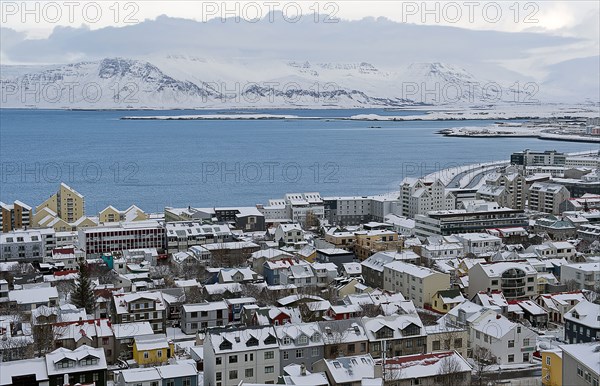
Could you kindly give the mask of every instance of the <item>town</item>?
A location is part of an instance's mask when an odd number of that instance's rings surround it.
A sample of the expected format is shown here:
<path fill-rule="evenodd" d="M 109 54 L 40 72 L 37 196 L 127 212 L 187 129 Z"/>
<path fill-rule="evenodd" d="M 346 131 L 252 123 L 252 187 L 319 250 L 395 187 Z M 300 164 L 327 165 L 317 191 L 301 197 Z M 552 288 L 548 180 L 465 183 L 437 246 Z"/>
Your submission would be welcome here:
<path fill-rule="evenodd" d="M 33 207 L 19 200 L 0 204 L 0 385 L 255 386 L 270 384 L 329 386 L 448 386 L 501 384 L 559 386 L 600 385 L 600 152 L 569 153 L 528 149 L 506 155 L 506 161 L 447 169 L 416 178 L 406 177 L 395 192 L 380 195 L 327 197 L 317 192 L 291 193 L 254 206 L 208 207 L 165 207 L 162 213 L 149 213 L 134 205 L 124 209 L 109 206 L 97 213 L 86 213 L 85 196 L 64 183 L 45 201 Z"/>

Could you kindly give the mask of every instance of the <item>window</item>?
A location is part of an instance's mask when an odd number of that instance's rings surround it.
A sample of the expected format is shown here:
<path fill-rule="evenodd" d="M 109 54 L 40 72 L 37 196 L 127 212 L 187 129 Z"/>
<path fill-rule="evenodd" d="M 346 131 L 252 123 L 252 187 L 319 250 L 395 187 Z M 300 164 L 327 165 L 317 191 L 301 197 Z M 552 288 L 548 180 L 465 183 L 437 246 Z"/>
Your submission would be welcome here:
<path fill-rule="evenodd" d="M 581 377 L 583 377 L 583 370 L 578 364 L 577 369 L 577 375 Z"/>
<path fill-rule="evenodd" d="M 298 338 L 298 343 L 301 344 L 307 344 L 308 342 L 308 338 L 304 335 L 303 335 Z"/>
<path fill-rule="evenodd" d="M 172 379 L 170 379 L 166 381 L 166 386 L 175 386 L 175 381 Z M 221 373 L 216 373 L 220 376 Z"/>
<path fill-rule="evenodd" d="M 348 347 L 348 353 L 355 353 L 355 344 L 349 344 Z"/>
<path fill-rule="evenodd" d="M 313 358 L 315 356 L 319 356 L 319 349 L 317 347 L 313 347 L 312 350 L 312 354 Z"/>
<path fill-rule="evenodd" d="M 514 354 L 510 354 L 509 356 L 508 354 L 508 363 L 513 363 L 514 361 Z"/>
<path fill-rule="evenodd" d="M 440 342 L 438 339 L 437 341 L 433 341 L 432 346 L 432 350 L 440 350 Z"/>
<path fill-rule="evenodd" d="M 252 361 L 254 360 L 254 354 L 252 353 L 248 354 L 245 354 L 245 362 Z"/>
<path fill-rule="evenodd" d="M 523 338 L 523 346 L 529 346 L 530 344 L 530 340 L 529 338 L 525 338 L 524 340 Z"/>
<path fill-rule="evenodd" d="M 237 363 L 238 361 L 237 355 L 230 355 L 228 359 L 228 363 Z"/>
<path fill-rule="evenodd" d="M 454 346 L 455 350 L 457 348 L 462 348 L 462 338 L 456 338 L 454 341 Z"/>
<path fill-rule="evenodd" d="M 144 359 L 148 359 L 149 358 L 149 354 L 146 350 L 143 355 Z"/>
<path fill-rule="evenodd" d="M 509 340 L 508 343 L 508 348 L 513 348 L 514 346 L 514 340 Z"/>
<path fill-rule="evenodd" d="M 476 331 L 476 339 L 480 339 L 480 331 Z"/>
<path fill-rule="evenodd" d="M 158 386 L 158 381 L 152 381 L 151 384 L 151 386 Z"/>
<path fill-rule="evenodd" d="M 275 358 L 274 357 L 274 351 L 266 351 L 264 354 L 264 359 L 266 360 Z"/>
<path fill-rule="evenodd" d="M 92 376 L 92 381 L 97 382 L 99 381 L 99 373 L 93 373 Z"/>
<path fill-rule="evenodd" d="M 157 357 L 160 358 L 162 357 L 162 350 L 158 350 L 160 351 L 157 351 Z"/>
<path fill-rule="evenodd" d="M 551 364 L 551 358 L 552 357 L 548 356 L 546 358 L 546 364 L 549 365 Z"/>
<path fill-rule="evenodd" d="M 237 379 L 238 375 L 237 370 L 230 370 L 229 373 L 229 378 L 230 380 Z"/>
<path fill-rule="evenodd" d="M 247 368 L 249 369 L 245 369 L 245 376 L 246 378 L 253 377 L 253 368 Z"/>
<path fill-rule="evenodd" d="M 222 363 L 222 358 L 220 357 L 216 357 L 215 360 L 216 365 L 221 365 Z"/>
<path fill-rule="evenodd" d="M 303 350 L 301 349 L 297 349 L 295 355 L 296 358 L 303 358 Z"/>
<path fill-rule="evenodd" d="M 289 353 L 288 351 L 284 351 L 283 354 L 283 358 L 284 360 L 288 360 L 289 358 Z"/>
<path fill-rule="evenodd" d="M 264 373 L 265 371 L 265 375 L 266 374 L 274 373 L 274 366 L 267 366 L 266 365 Z"/>
<path fill-rule="evenodd" d="M 220 372 L 216 372 L 216 381 L 221 381 L 222 379 L 222 373 Z"/>
<path fill-rule="evenodd" d="M 523 358 L 523 362 L 529 362 L 530 356 L 529 358 L 529 353 L 523 353 L 522 358 Z"/>

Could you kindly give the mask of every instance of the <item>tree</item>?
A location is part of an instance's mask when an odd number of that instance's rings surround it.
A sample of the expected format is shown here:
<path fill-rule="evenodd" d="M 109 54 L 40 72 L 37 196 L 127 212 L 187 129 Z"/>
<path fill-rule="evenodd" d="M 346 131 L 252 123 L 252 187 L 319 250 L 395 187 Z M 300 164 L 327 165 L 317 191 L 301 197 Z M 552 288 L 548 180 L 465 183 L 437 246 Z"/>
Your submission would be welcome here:
<path fill-rule="evenodd" d="M 71 294 L 71 300 L 73 304 L 79 308 L 85 308 L 87 314 L 94 314 L 96 306 L 96 298 L 93 290 L 93 286 L 87 264 L 86 262 L 79 262 L 79 278 L 75 281 L 73 290 Z"/>
<path fill-rule="evenodd" d="M 440 364 L 437 375 L 438 375 L 436 384 L 442 386 L 461 386 L 465 384 L 465 381 L 462 366 L 459 360 L 454 355 L 450 355 L 441 359 Z"/>
<path fill-rule="evenodd" d="M 484 385 L 483 384 L 483 378 L 489 373 L 492 366 L 497 363 L 496 357 L 492 354 L 490 350 L 484 347 L 476 346 L 473 351 L 473 359 L 475 363 L 475 372 L 480 386 Z"/>
<path fill-rule="evenodd" d="M 566 287 L 566 291 L 571 292 L 571 291 L 575 291 L 580 289 L 579 283 L 578 283 L 575 279 L 565 280 L 564 284 Z"/>

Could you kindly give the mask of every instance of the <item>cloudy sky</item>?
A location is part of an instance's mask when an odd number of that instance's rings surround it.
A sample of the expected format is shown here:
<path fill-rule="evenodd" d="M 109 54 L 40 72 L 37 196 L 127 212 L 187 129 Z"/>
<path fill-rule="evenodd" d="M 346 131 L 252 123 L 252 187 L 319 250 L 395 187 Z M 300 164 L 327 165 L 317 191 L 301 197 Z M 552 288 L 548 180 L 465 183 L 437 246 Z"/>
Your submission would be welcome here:
<path fill-rule="evenodd" d="M 143 57 L 166 53 L 196 55 L 207 57 L 266 58 L 271 57 L 297 60 L 364 61 L 386 64 L 399 62 L 442 61 L 465 65 L 489 64 L 537 79 L 550 76 L 553 70 L 565 63 L 588 63 L 600 54 L 599 1 L 537 1 L 533 2 L 493 1 L 416 2 L 398 1 L 304 1 L 290 2 L 278 1 L 210 2 L 204 1 L 40 2 L 2 1 L 0 64 L 38 64 L 61 63 L 115 56 Z"/>

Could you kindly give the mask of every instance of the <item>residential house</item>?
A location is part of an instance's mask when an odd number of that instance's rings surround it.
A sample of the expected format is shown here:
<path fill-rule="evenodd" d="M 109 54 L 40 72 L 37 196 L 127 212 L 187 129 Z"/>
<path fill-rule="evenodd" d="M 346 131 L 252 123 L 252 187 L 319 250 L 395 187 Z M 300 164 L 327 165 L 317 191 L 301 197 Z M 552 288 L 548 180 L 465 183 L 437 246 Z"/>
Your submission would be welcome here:
<path fill-rule="evenodd" d="M 84 345 L 74 350 L 70 350 L 65 348 L 59 348 L 50 353 L 46 354 L 46 364 L 49 386 L 63 386 L 67 377 L 69 384 L 89 384 L 106 385 L 107 379 L 107 364 L 103 348 L 94 348 Z"/>
<path fill-rule="evenodd" d="M 577 386 L 596 386 L 600 384 L 600 343 L 595 342 L 593 343 L 588 343 L 561 345 L 560 348 L 562 351 L 562 385 Z"/>
<path fill-rule="evenodd" d="M 537 294 L 537 272 L 527 261 L 511 261 L 509 262 L 479 263 L 473 266 L 469 269 L 469 298 L 472 298 L 481 291 L 487 292 L 496 291 L 502 291 L 506 299 L 528 299 Z"/>
<path fill-rule="evenodd" d="M 434 353 L 421 354 L 387 358 L 381 361 L 385 369 L 384 379 L 385 385 L 404 386 L 411 386 L 415 385 L 424 386 L 434 386 L 451 384 L 454 385 L 467 385 L 471 384 L 471 377 L 472 369 L 470 364 L 457 351 L 446 351 Z"/>
<path fill-rule="evenodd" d="M 381 380 L 382 374 L 382 370 L 381 366 L 377 365 L 369 353 L 364 355 L 340 357 L 333 359 L 322 359 L 316 362 L 312 367 L 319 372 L 324 372 L 327 376 L 330 385 L 362 386 L 364 385 L 383 386 L 383 381 Z"/>
<path fill-rule="evenodd" d="M 426 348 L 426 332 L 422 322 L 417 314 L 407 314 L 403 315 L 379 316 L 371 318 L 363 317 L 362 320 L 369 342 L 369 353 L 375 358 L 379 358 L 383 356 L 384 349 L 388 356 L 399 356 L 424 353 Z"/>
<path fill-rule="evenodd" d="M 572 344 L 577 343 L 583 343 L 595 341 L 600 339 L 600 304 L 592 303 L 586 300 L 583 300 L 578 303 L 565 314 L 564 315 L 565 325 L 564 329 L 565 333 L 565 340 Z"/>
<path fill-rule="evenodd" d="M 157 291 L 129 293 L 124 294 L 120 293 L 113 294 L 113 301 L 111 307 L 112 311 L 113 323 L 128 323 L 144 321 L 149 321 L 153 329 L 157 333 L 166 331 L 166 305 L 161 292 Z"/>
<path fill-rule="evenodd" d="M 434 296 L 438 291 L 450 288 L 450 275 L 443 273 L 424 267 L 399 261 L 392 261 L 384 266 L 384 270 L 383 275 L 384 279 L 383 284 L 383 289 L 393 293 L 400 292 L 408 299 L 412 300 L 417 307 L 421 307 L 430 306 Z"/>
<path fill-rule="evenodd" d="M 168 362 L 169 358 L 171 358 L 175 355 L 173 342 L 169 340 L 165 334 L 153 334 L 151 335 L 140 335 L 134 336 L 133 349 L 133 358 L 138 365 L 142 366 L 163 364 Z"/>
<path fill-rule="evenodd" d="M 319 359 L 324 357 L 324 345 L 322 333 L 317 322 L 310 323 L 290 324 L 275 327 L 275 332 L 279 341 L 280 357 L 280 369 L 292 364 L 304 365 L 307 370 L 312 371 L 313 364 Z"/>
<path fill-rule="evenodd" d="M 186 304 L 182 306 L 181 317 L 181 329 L 186 334 L 196 334 L 199 330 L 204 331 L 208 328 L 213 327 L 226 326 L 229 322 L 229 305 L 224 301 L 218 301 L 216 302 L 210 302 L 194 304 Z"/>
<path fill-rule="evenodd" d="M 178 363 L 161 366 L 142 368 L 138 368 L 115 371 L 115 386 L 194 386 L 198 385 L 198 372 L 193 364 L 187 363 Z"/>

